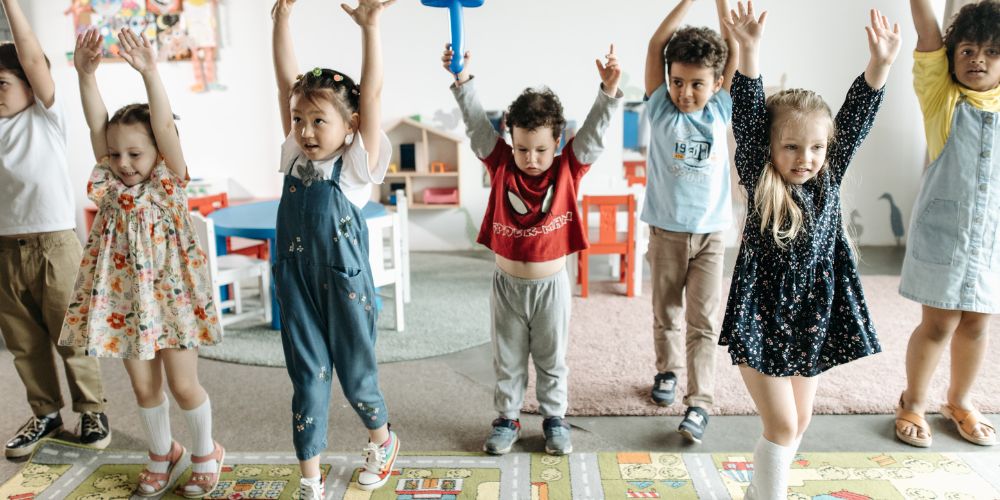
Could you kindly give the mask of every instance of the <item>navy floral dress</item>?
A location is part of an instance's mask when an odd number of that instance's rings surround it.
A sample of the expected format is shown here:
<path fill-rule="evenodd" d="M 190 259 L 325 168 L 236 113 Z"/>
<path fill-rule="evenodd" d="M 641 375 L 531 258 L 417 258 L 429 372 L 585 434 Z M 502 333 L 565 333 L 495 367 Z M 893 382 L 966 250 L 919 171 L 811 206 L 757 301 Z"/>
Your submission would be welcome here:
<path fill-rule="evenodd" d="M 870 88 L 861 74 L 854 82 L 835 120 L 837 133 L 828 148 L 826 172 L 793 190 L 793 197 L 803 210 L 806 222 L 798 237 L 785 249 L 778 247 L 769 231 L 761 235 L 761 217 L 751 208 L 748 212 L 741 246 L 733 277 L 719 344 L 727 345 L 733 364 L 746 364 L 764 374 L 772 376 L 815 376 L 832 367 L 881 351 L 863 293 L 860 280 L 842 224 L 840 186 L 850 160 L 870 130 L 885 91 Z M 761 78 L 751 79 L 737 73 L 732 83 L 733 125 L 736 142 L 735 165 L 752 207 L 757 180 L 768 158 L 770 125 Z"/>

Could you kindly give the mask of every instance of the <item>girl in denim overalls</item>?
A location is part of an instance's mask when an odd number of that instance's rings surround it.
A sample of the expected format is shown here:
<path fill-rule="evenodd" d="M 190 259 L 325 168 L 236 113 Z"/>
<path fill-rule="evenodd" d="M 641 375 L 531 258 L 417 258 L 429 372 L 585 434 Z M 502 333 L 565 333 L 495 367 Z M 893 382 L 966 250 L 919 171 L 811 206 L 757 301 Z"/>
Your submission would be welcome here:
<path fill-rule="evenodd" d="M 374 345 L 376 333 L 373 283 L 368 262 L 367 229 L 360 209 L 370 197 L 370 183 L 381 183 L 391 154 L 388 139 L 379 127 L 382 78 L 378 19 L 383 9 L 395 0 L 360 0 L 357 8 L 343 7 L 363 31 L 363 69 L 361 86 L 338 71 L 318 68 L 296 78 L 296 65 L 288 19 L 294 0 L 277 0 L 273 8 L 274 30 L 273 48 L 281 118 L 286 140 L 282 146 L 281 169 L 285 176 L 277 223 L 277 250 L 274 277 L 283 325 L 281 334 L 288 372 L 294 389 L 292 404 L 293 441 L 301 468 L 300 499 L 324 497 L 318 457 L 325 447 L 330 393 L 334 369 L 346 397 L 369 431 L 370 440 L 364 451 L 366 462 L 356 481 L 362 489 L 377 489 L 389 479 L 398 448 L 398 439 L 388 428 L 388 416 L 378 381 Z"/>
<path fill-rule="evenodd" d="M 928 407 L 928 386 L 942 353 L 951 338 L 951 377 L 946 404 L 941 407 L 941 413 L 955 422 L 962 437 L 977 445 L 994 445 L 997 441 L 995 428 L 972 406 L 971 390 L 986 354 L 990 316 L 1000 312 L 1000 160 L 993 152 L 1000 137 L 1000 17 L 1000 1 L 987 0 L 962 8 L 943 38 L 928 0 L 911 0 L 911 7 L 918 38 L 914 61 L 914 85 L 923 113 L 931 165 L 926 170 L 912 214 L 909 239 L 901 277 L 900 294 L 922 304 L 922 319 L 909 340 L 906 359 L 907 383 L 896 412 L 896 435 L 900 440 L 918 447 L 931 446 L 930 429 L 923 417 Z"/>

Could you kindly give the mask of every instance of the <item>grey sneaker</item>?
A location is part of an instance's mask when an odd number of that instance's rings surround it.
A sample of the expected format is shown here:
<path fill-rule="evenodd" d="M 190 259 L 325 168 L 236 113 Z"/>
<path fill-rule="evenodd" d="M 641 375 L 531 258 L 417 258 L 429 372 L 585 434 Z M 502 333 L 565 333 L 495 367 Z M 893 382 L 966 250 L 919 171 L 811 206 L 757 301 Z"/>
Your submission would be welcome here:
<path fill-rule="evenodd" d="M 546 439 L 545 444 L 545 452 L 551 455 L 565 455 L 572 452 L 572 446 L 570 436 L 570 427 L 563 418 L 557 417 L 550 417 L 543 420 L 543 431 Z"/>
<path fill-rule="evenodd" d="M 510 452 L 513 444 L 518 440 L 520 428 L 519 420 L 513 420 L 502 417 L 498 417 L 492 423 L 492 429 L 490 434 L 483 446 L 483 451 L 493 455 L 502 455 Z"/>
<path fill-rule="evenodd" d="M 669 406 L 675 401 L 677 380 L 676 375 L 672 372 L 658 373 L 654 378 L 654 382 L 651 394 L 651 398 L 654 403 L 660 406 Z"/>

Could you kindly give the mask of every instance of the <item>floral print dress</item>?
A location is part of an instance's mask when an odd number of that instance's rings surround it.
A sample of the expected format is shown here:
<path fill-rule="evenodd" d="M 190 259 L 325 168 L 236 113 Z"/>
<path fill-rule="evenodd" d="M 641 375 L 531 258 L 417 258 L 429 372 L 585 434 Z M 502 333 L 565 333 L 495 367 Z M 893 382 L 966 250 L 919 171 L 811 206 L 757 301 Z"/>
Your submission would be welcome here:
<path fill-rule="evenodd" d="M 776 244 L 769 230 L 761 234 L 761 216 L 752 208 L 747 216 L 720 337 L 719 345 L 727 345 L 733 364 L 744 364 L 768 376 L 816 376 L 831 367 L 882 351 L 865 300 L 853 255 L 842 224 L 840 186 L 850 160 L 870 130 L 885 91 L 870 88 L 862 75 L 855 80 L 835 120 L 836 135 L 827 152 L 828 167 L 824 173 L 793 190 L 793 196 L 804 213 L 805 225 L 796 239 L 784 250 Z M 734 163 L 752 205 L 760 173 L 769 156 L 769 118 L 766 110 L 762 78 L 751 79 L 737 73 L 730 88 L 734 104 L 733 128 L 737 143 Z"/>
<path fill-rule="evenodd" d="M 73 296 L 65 317 L 59 344 L 86 348 L 87 355 L 145 360 L 153 359 L 158 350 L 168 348 L 194 348 L 218 343 L 223 336 L 213 298 L 206 255 L 200 247 L 189 215 L 185 190 L 187 179 L 179 178 L 161 162 L 155 167 L 146 181 L 131 187 L 125 186 L 111 171 L 107 163 L 103 162 L 94 167 L 88 186 L 88 196 L 99 208 L 85 248 Z"/>

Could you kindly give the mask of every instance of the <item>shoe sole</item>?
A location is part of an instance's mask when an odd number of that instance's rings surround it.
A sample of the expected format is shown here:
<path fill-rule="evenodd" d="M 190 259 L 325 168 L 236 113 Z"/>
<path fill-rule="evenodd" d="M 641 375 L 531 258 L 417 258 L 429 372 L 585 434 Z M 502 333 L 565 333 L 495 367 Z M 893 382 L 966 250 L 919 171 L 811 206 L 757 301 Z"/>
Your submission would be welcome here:
<path fill-rule="evenodd" d="M 392 461 L 392 463 L 386 476 L 379 481 L 375 483 L 367 484 L 367 485 L 357 482 L 359 489 L 366 491 L 370 491 L 375 490 L 385 485 L 389 480 L 392 476 L 396 458 L 398 458 L 398 454 L 399 448 L 397 443 L 395 452 L 395 456 Z"/>
<path fill-rule="evenodd" d="M 667 407 L 673 404 L 674 400 L 673 399 L 669 400 L 667 400 L 659 401 L 654 398 L 651 397 L 650 400 L 655 405 L 663 407 Z"/>
<path fill-rule="evenodd" d="M 18 448 L 5 448 L 5 456 L 8 458 L 20 458 L 31 454 L 37 446 L 40 441 L 48 437 L 56 435 L 63 430 L 62 426 L 54 429 L 48 433 L 42 436 L 33 444 L 29 446 Z"/>
<path fill-rule="evenodd" d="M 700 438 L 696 437 L 690 430 L 686 429 L 678 429 L 678 433 L 682 435 L 686 439 L 691 442 L 699 444 L 702 442 Z"/>
<path fill-rule="evenodd" d="M 508 454 L 512 450 L 513 444 L 517 442 L 516 439 L 511 445 L 504 449 L 496 450 L 491 450 L 484 444 L 483 448 L 483 452 L 492 455 L 496 456 Z"/>
<path fill-rule="evenodd" d="M 111 430 L 106 437 L 92 443 L 85 443 L 81 441 L 80 443 L 81 445 L 97 449 L 106 449 L 109 445 L 111 441 L 112 437 Z"/>
<path fill-rule="evenodd" d="M 557 456 L 563 456 L 572 453 L 573 449 L 572 446 L 565 450 L 556 450 L 546 447 L 545 452 L 550 455 Z"/>

